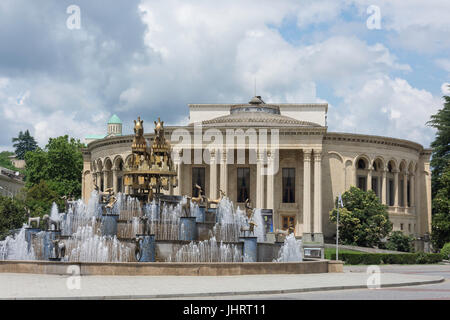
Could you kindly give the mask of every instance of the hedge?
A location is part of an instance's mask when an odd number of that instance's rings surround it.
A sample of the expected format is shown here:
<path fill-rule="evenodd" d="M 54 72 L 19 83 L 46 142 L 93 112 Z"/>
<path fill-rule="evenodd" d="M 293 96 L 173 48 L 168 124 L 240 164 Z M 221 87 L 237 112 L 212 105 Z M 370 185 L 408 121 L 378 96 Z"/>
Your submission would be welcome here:
<path fill-rule="evenodd" d="M 344 264 L 349 264 L 353 265 L 360 264 L 368 265 L 389 264 L 432 264 L 437 263 L 443 260 L 443 255 L 439 253 L 422 253 L 424 252 L 416 253 L 393 254 L 377 253 L 353 253 L 340 253 L 338 258 L 346 263 Z M 336 260 L 336 255 L 334 252 L 331 256 L 331 260 Z"/>
<path fill-rule="evenodd" d="M 444 255 L 444 259 L 448 260 L 449 258 L 450 260 L 450 243 L 446 243 L 440 251 L 442 255 L 443 254 Z"/>

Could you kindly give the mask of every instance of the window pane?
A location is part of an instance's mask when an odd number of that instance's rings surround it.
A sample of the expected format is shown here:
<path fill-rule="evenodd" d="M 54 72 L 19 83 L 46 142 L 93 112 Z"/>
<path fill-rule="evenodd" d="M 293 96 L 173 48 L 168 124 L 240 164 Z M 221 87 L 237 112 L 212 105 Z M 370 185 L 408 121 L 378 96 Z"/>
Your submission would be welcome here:
<path fill-rule="evenodd" d="M 394 181 L 393 179 L 389 179 L 389 205 L 392 206 L 394 205 Z"/>
<path fill-rule="evenodd" d="M 366 191 L 367 184 L 366 183 L 366 177 L 359 176 L 358 179 L 358 188 L 364 191 Z"/>
<path fill-rule="evenodd" d="M 295 203 L 295 168 L 283 168 L 282 171 L 283 196 L 283 203 Z"/>
<path fill-rule="evenodd" d="M 379 198 L 378 187 L 378 178 L 376 177 L 372 177 L 371 185 L 372 189 Z"/>
<path fill-rule="evenodd" d="M 246 199 L 250 199 L 250 169 L 248 168 L 237 168 L 237 202 L 241 202 L 241 203 L 246 201 Z"/>
<path fill-rule="evenodd" d="M 404 186 L 404 180 L 400 180 L 399 185 L 399 204 L 402 208 L 404 205 L 404 192 L 403 194 Z"/>
<path fill-rule="evenodd" d="M 205 192 L 205 168 L 199 167 L 196 167 L 192 168 L 192 196 L 194 197 L 198 197 L 199 193 L 197 187 L 196 189 L 196 184 L 200 186 L 202 189 L 204 194 Z"/>

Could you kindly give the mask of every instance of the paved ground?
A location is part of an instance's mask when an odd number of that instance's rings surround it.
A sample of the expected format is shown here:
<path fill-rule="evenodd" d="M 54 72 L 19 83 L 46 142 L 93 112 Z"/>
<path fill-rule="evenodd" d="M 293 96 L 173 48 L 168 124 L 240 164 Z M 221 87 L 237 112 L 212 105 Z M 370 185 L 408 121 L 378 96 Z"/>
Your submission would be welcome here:
<path fill-rule="evenodd" d="M 346 267 L 344 273 L 298 275 L 263 275 L 241 276 L 206 277 L 146 276 L 85 276 L 78 279 L 65 276 L 22 274 L 0 274 L 0 298 L 5 299 L 69 298 L 100 299 L 120 298 L 125 299 L 138 299 L 171 298 L 175 299 L 201 297 L 208 299 L 218 298 L 223 299 L 361 299 L 366 297 L 372 299 L 383 299 L 398 298 L 405 293 L 409 296 L 411 292 L 421 292 L 423 296 L 434 298 L 450 297 L 450 286 L 448 281 L 441 283 L 446 278 L 450 278 L 450 266 L 382 267 L 380 276 L 381 286 L 402 286 L 398 289 L 387 288 L 376 290 L 361 289 L 355 290 L 350 288 L 367 288 L 367 281 L 369 276 L 366 272 L 366 267 Z M 424 287 L 433 289 L 435 291 L 416 291 Z M 408 285 L 425 284 L 429 284 L 415 287 L 404 287 Z M 79 279 L 80 289 L 68 289 L 76 286 Z M 432 285 L 428 283 L 440 283 Z"/>
<path fill-rule="evenodd" d="M 391 266 L 382 266 L 381 270 L 383 274 L 414 275 L 422 275 L 443 277 L 445 281 L 435 284 L 428 284 L 424 285 L 383 288 L 373 290 L 365 289 L 334 290 L 315 292 L 306 292 L 270 295 L 266 294 L 256 295 L 241 295 L 212 297 L 209 299 L 239 300 L 243 299 L 254 300 L 258 300 L 262 299 L 267 300 L 450 300 L 450 265 L 419 265 L 407 266 L 393 265 Z M 366 272 L 366 266 L 351 266 L 349 267 L 344 267 L 345 272 L 352 274 L 358 272 Z M 203 299 L 201 298 L 190 298 L 193 299 Z"/>

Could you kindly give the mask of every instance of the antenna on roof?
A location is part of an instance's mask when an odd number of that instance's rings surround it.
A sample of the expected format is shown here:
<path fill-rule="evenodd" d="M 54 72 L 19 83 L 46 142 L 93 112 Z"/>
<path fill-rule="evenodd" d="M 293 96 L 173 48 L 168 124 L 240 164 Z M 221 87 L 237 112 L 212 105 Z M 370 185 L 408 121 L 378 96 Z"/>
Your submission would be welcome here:
<path fill-rule="evenodd" d="M 256 76 L 254 79 L 254 96 L 256 96 Z"/>

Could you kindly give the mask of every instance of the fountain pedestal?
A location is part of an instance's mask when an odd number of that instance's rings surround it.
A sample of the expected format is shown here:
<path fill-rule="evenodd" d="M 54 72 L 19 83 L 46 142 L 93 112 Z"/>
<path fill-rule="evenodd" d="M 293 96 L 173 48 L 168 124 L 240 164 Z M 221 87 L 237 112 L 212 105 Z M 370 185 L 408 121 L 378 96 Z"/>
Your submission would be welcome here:
<path fill-rule="evenodd" d="M 243 248 L 244 263 L 245 262 L 257 262 L 257 237 L 240 237 L 239 240 L 244 243 Z"/>
<path fill-rule="evenodd" d="M 54 249 L 54 245 L 53 240 L 56 240 L 61 235 L 61 231 L 59 230 L 47 230 L 49 231 L 45 231 L 45 234 L 43 240 L 43 248 L 44 260 L 52 260 L 53 256 Z"/>
<path fill-rule="evenodd" d="M 196 217 L 180 217 L 179 228 L 179 240 L 190 241 L 198 240 L 197 239 L 197 234 Z"/>
<path fill-rule="evenodd" d="M 30 251 L 32 243 L 32 236 L 40 232 L 41 230 L 40 228 L 36 228 L 28 227 L 30 228 L 25 228 L 25 239 L 28 245 L 27 246 L 27 250 Z"/>
<path fill-rule="evenodd" d="M 199 205 L 198 210 L 198 215 L 196 221 L 196 222 L 200 222 L 201 223 L 205 222 L 206 207 L 203 205 Z"/>
<path fill-rule="evenodd" d="M 119 216 L 120 215 L 112 214 L 104 214 L 103 213 L 102 218 L 101 232 L 103 236 L 116 236 L 117 234 L 117 224 Z"/>
<path fill-rule="evenodd" d="M 208 222 L 217 223 L 217 208 L 208 208 L 205 212 L 205 222 Z"/>
<path fill-rule="evenodd" d="M 136 244 L 138 247 L 136 251 L 136 260 L 139 262 L 155 262 L 155 247 L 156 249 L 155 240 L 155 235 L 149 235 L 137 234 L 136 236 L 138 240 Z"/>

